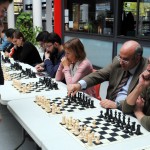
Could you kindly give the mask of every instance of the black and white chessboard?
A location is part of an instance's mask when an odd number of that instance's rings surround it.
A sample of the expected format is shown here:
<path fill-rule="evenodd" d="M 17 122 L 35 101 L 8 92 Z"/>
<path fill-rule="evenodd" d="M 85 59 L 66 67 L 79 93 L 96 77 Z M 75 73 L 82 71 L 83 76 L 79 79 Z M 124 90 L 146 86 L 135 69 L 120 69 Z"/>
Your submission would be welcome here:
<path fill-rule="evenodd" d="M 69 97 L 67 96 L 63 98 L 61 97 L 56 97 L 55 99 L 51 99 L 51 100 L 49 99 L 47 100 L 50 100 L 50 103 L 49 104 L 52 109 L 53 104 L 54 104 L 58 107 L 60 107 L 60 112 L 56 112 L 56 114 L 58 114 L 68 112 L 74 112 L 79 111 L 96 108 L 94 105 L 94 101 L 89 97 L 87 95 L 86 97 L 84 93 L 80 92 L 78 92 L 75 97 Z M 51 113 L 51 111 L 48 111 L 48 113 Z M 63 106 L 62 103 L 62 99 L 63 101 Z M 44 107 L 41 108 L 45 109 Z"/>
<path fill-rule="evenodd" d="M 33 91 L 36 92 L 48 91 L 53 90 L 59 90 L 58 86 L 59 85 L 55 82 L 50 78 L 49 78 L 43 77 L 45 78 L 39 78 L 39 81 L 35 82 L 23 83 L 20 85 L 24 86 L 28 86 L 30 84 L 31 85 L 31 89 L 27 92 L 25 93 L 32 93 Z M 19 92 L 21 92 L 20 90 Z"/>
<path fill-rule="evenodd" d="M 21 73 L 15 72 L 14 73 L 10 73 L 10 80 L 17 79 L 15 80 L 28 79 L 31 78 L 27 75 L 23 74 L 20 72 Z"/>
<path fill-rule="evenodd" d="M 67 127 L 66 124 L 63 124 L 60 122 L 61 127 L 72 136 L 77 140 L 85 147 L 90 149 L 91 148 L 98 147 L 115 142 L 123 142 L 123 140 L 124 140 L 137 137 L 143 134 L 140 130 L 140 125 L 135 123 L 135 122 L 130 123 L 130 118 L 125 118 L 125 115 L 120 116 L 121 113 L 119 113 L 119 114 L 115 112 L 114 116 L 109 117 L 106 113 L 103 115 L 102 111 L 99 116 L 89 117 L 81 119 L 78 119 L 79 123 L 79 133 L 81 129 L 82 126 L 82 129 L 85 125 L 86 127 L 91 129 L 90 133 L 94 132 L 95 134 L 100 136 L 100 143 L 96 143 L 94 139 L 92 140 L 92 144 L 93 145 L 89 146 L 87 141 L 84 140 L 84 138 L 81 138 L 80 135 L 75 135 L 70 128 Z M 93 128 L 93 121 L 95 121 L 95 125 Z"/>

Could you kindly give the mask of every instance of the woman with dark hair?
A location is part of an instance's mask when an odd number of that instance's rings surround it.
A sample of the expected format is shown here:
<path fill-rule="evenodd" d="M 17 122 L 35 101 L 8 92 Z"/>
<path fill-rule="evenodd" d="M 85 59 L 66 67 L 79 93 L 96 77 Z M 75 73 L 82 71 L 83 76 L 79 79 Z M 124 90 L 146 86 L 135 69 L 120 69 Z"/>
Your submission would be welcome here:
<path fill-rule="evenodd" d="M 83 44 L 82 43 L 78 38 L 75 38 L 68 41 L 64 44 L 65 53 L 65 57 L 62 58 L 58 69 L 55 77 L 57 81 L 63 81 L 65 78 L 66 83 L 68 84 L 72 84 L 76 83 L 82 78 L 92 72 L 93 72 L 93 68 L 91 63 L 86 57 L 86 55 Z M 90 95 L 95 97 L 94 87 L 93 87 L 86 89 L 86 91 L 85 92 Z"/>
<path fill-rule="evenodd" d="M 41 58 L 38 51 L 35 46 L 31 43 L 27 41 L 25 41 L 25 39 L 23 35 L 19 30 L 15 30 L 15 32 L 13 34 L 13 44 L 16 45 L 17 48 L 15 50 L 13 55 L 11 56 L 15 59 L 13 60 L 17 60 L 21 62 L 26 63 L 30 65 L 35 66 L 37 64 L 42 62 Z"/>

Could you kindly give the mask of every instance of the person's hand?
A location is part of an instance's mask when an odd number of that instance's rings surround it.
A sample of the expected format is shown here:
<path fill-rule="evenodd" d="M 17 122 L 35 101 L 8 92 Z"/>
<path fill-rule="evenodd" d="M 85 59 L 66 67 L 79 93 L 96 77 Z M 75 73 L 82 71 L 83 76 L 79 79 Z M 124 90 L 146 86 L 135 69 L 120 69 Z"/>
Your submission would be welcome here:
<path fill-rule="evenodd" d="M 73 96 L 79 91 L 81 90 L 81 86 L 78 82 L 77 84 L 71 84 L 67 85 L 68 95 L 68 96 L 72 95 Z"/>
<path fill-rule="evenodd" d="M 134 108 L 134 113 L 137 119 L 140 121 L 141 119 L 144 115 L 143 111 L 144 103 L 144 99 L 139 96 L 136 102 L 135 109 Z"/>
<path fill-rule="evenodd" d="M 143 111 L 144 103 L 144 99 L 139 96 L 136 102 L 134 111 L 136 112 L 137 111 Z"/>
<path fill-rule="evenodd" d="M 150 71 L 146 70 L 142 73 L 141 74 L 139 77 L 139 85 L 143 85 L 141 86 L 146 87 L 150 86 Z"/>
<path fill-rule="evenodd" d="M 108 99 L 105 99 L 100 101 L 100 105 L 104 108 L 109 108 L 116 109 L 117 107 L 116 103 L 115 102 Z"/>
<path fill-rule="evenodd" d="M 38 72 L 39 70 L 39 72 L 44 70 L 44 68 L 40 65 L 36 65 L 35 68 Z"/>
<path fill-rule="evenodd" d="M 4 54 L 6 56 L 4 57 L 9 57 L 9 54 L 6 50 Z"/>
<path fill-rule="evenodd" d="M 65 66 L 69 66 L 70 64 L 70 63 L 66 57 L 63 57 L 61 60 L 62 65 L 65 67 Z"/>
<path fill-rule="evenodd" d="M 49 59 L 50 57 L 50 52 L 47 52 L 46 50 L 45 55 L 45 59 Z"/>

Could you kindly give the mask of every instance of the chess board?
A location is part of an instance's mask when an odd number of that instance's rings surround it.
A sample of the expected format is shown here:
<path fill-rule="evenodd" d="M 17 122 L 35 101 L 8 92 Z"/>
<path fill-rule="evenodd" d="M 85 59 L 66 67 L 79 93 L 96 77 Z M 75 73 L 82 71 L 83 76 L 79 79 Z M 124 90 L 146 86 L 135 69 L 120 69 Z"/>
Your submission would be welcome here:
<path fill-rule="evenodd" d="M 18 80 L 14 80 L 13 84 L 11 85 L 15 87 L 13 88 L 16 88 L 17 91 L 21 93 L 25 93 L 40 92 L 54 90 L 59 90 L 58 86 L 59 85 L 50 78 L 39 78 L 39 81 L 35 82 L 31 82 L 25 83 Z"/>
<path fill-rule="evenodd" d="M 122 118 L 119 122 L 119 124 L 115 121 L 112 118 L 112 120 L 106 116 L 102 115 L 98 115 L 100 116 L 96 116 L 79 119 L 72 119 L 71 117 L 72 121 L 66 121 L 69 123 L 64 123 L 60 122 L 60 126 L 70 135 L 74 138 L 81 144 L 88 149 L 91 149 L 97 147 L 105 146 L 108 144 L 112 144 L 118 142 L 122 142 L 125 140 L 129 140 L 132 138 L 137 138 L 143 134 L 140 130 L 140 126 L 139 124 L 135 124 L 135 122 L 130 123 L 128 121 L 130 117 L 126 118 L 126 123 L 123 125 L 122 126 L 123 122 Z M 76 122 L 77 121 L 78 122 L 78 128 L 77 130 L 74 124 L 77 124 Z M 92 138 L 90 142 L 88 140 L 89 137 Z M 134 128 L 136 129 L 132 129 L 133 123 L 135 127 Z M 97 137 L 99 137 L 99 140 L 96 141 Z M 65 118 L 65 120 L 70 120 L 70 118 L 68 119 Z M 74 121 L 72 120 L 76 120 L 76 121 Z"/>
<path fill-rule="evenodd" d="M 63 97 L 57 97 L 52 99 L 48 99 L 44 98 L 42 100 L 40 99 L 34 101 L 35 103 L 48 113 L 51 114 L 59 114 L 69 112 L 73 112 L 85 110 L 89 110 L 97 107 L 94 106 L 94 101 L 90 98 L 88 96 L 83 99 L 81 97 L 77 97 L 73 98 L 73 99 L 67 96 Z M 81 92 L 80 94 L 82 94 Z M 54 109 L 56 110 L 53 110 Z"/>
<path fill-rule="evenodd" d="M 29 79 L 30 77 L 28 75 L 24 74 L 23 75 L 20 71 L 18 72 L 19 71 L 7 74 L 8 77 L 5 78 L 5 73 L 4 75 L 5 81 L 12 81 L 14 79 L 20 80 L 23 79 Z"/>

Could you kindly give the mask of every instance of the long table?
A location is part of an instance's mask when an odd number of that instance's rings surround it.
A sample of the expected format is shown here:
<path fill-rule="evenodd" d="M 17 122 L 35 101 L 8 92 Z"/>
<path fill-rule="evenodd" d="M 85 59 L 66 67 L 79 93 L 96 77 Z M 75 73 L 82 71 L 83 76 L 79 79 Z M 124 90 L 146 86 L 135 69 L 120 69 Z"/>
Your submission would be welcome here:
<path fill-rule="evenodd" d="M 36 92 L 28 93 L 19 93 L 12 85 L 12 81 L 7 81 L 5 85 L 0 86 L 0 90 L 1 96 L 0 103 L 7 106 L 7 107 L 12 114 L 22 126 L 26 132 L 30 135 L 40 148 L 44 150 L 56 150 L 63 149 L 67 150 L 74 149 L 78 149 L 82 150 L 89 149 L 96 150 L 100 149 L 101 150 L 120 149 L 124 150 L 128 149 L 135 150 L 141 150 L 148 146 L 149 149 L 149 141 L 150 135 L 148 131 L 141 127 L 141 131 L 143 135 L 122 140 L 123 141 L 111 142 L 111 143 L 93 147 L 88 147 L 79 140 L 74 136 L 67 132 L 60 124 L 62 120 L 62 116 L 64 115 L 78 119 L 83 119 L 81 118 L 96 116 L 100 115 L 100 110 L 107 111 L 101 107 L 98 100 L 93 98 L 95 103 L 96 108 L 92 109 L 83 110 L 79 111 L 77 110 L 73 112 L 66 112 L 62 114 L 57 114 L 53 115 L 48 113 L 40 107 L 34 102 L 36 96 L 45 96 L 50 98 L 59 97 L 66 97 L 67 93 L 66 85 L 60 82 L 57 82 L 60 90 L 54 90 L 37 93 Z M 38 76 L 37 78 L 33 79 L 22 79 L 21 81 L 27 83 L 31 81 L 36 81 L 35 82 L 39 80 Z M 133 122 L 139 123 L 134 117 L 130 117 Z M 25 64 L 21 64 L 25 67 L 29 66 Z M 6 64 L 4 65 L 8 66 L 11 64 Z M 30 67 L 33 69 L 35 68 Z"/>
<path fill-rule="evenodd" d="M 34 100 L 31 98 L 27 100 L 16 101 L 16 100 L 8 102 L 8 108 L 18 121 L 28 133 L 43 150 L 56 150 L 63 149 L 67 150 L 74 149 L 78 149 L 82 150 L 89 149 L 97 150 L 98 149 L 102 150 L 119 149 L 125 150 L 128 148 L 132 150 L 137 150 L 141 147 L 150 145 L 148 139 L 150 138 L 150 134 L 142 127 L 141 128 L 141 132 L 144 134 L 134 138 L 125 139 L 124 141 L 114 142 L 100 146 L 99 146 L 92 148 L 88 148 L 82 144 L 77 139 L 72 136 L 61 127 L 60 123 L 62 120 L 62 116 L 65 114 L 58 114 L 54 115 L 46 113 L 42 108 L 35 104 Z M 105 110 L 99 106 L 99 101 L 95 99 L 95 104 L 98 108 L 91 110 L 80 111 L 72 113 L 65 113 L 66 116 L 80 119 L 81 118 L 92 116 L 96 116 L 100 114 L 100 110 Z M 132 121 L 138 122 L 134 117 L 130 117 Z"/>

